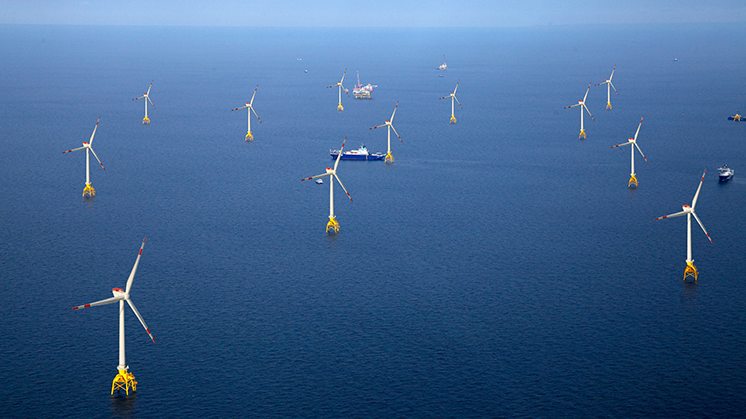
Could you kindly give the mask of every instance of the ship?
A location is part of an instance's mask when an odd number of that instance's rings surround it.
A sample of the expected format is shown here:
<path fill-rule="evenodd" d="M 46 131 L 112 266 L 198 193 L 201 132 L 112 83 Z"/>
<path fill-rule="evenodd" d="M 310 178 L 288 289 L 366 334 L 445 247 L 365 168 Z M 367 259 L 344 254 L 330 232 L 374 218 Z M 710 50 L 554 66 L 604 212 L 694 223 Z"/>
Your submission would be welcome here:
<path fill-rule="evenodd" d="M 364 98 L 371 99 L 371 93 L 377 85 L 372 85 L 369 83 L 368 85 L 364 86 L 360 83 L 359 72 L 357 72 L 357 77 L 358 83 L 354 86 L 353 90 L 353 94 L 355 98 Z"/>
<path fill-rule="evenodd" d="M 719 172 L 719 182 L 723 183 L 728 181 L 732 178 L 734 174 L 734 170 L 730 168 L 726 165 L 722 166 L 724 167 L 718 168 Z"/>
<path fill-rule="evenodd" d="M 359 149 L 346 151 L 342 153 L 341 160 L 384 160 L 384 154 L 379 152 L 377 153 L 370 153 L 364 144 Z M 333 159 L 337 158 L 339 154 L 339 150 L 330 150 L 330 154 Z"/>

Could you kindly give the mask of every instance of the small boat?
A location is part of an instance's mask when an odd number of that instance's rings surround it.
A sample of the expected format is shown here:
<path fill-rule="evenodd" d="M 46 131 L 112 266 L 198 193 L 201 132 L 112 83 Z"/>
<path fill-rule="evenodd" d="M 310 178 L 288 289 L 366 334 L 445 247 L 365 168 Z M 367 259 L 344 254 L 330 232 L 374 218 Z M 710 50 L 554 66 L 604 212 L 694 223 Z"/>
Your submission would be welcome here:
<path fill-rule="evenodd" d="M 730 168 L 726 165 L 722 166 L 724 167 L 718 168 L 719 172 L 719 182 L 723 183 L 728 181 L 732 178 L 734 174 L 734 170 Z"/>
<path fill-rule="evenodd" d="M 323 179 L 320 178 L 315 180 L 316 184 L 323 184 Z"/>
<path fill-rule="evenodd" d="M 370 153 L 368 149 L 363 144 L 359 149 L 346 151 L 342 153 L 341 160 L 384 160 L 384 154 L 379 152 L 377 153 Z M 330 154 L 333 159 L 337 158 L 339 154 L 339 150 L 330 150 Z"/>

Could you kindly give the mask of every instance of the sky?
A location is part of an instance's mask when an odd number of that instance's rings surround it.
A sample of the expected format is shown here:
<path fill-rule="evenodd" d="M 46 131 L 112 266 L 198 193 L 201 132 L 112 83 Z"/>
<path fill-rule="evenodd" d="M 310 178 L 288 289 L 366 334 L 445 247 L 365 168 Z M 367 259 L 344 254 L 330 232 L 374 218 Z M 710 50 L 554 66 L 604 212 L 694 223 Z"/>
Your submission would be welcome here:
<path fill-rule="evenodd" d="M 667 23 L 723 23 L 746 22 L 746 2 L 729 0 L 621 0 L 574 0 L 556 1 L 522 0 L 499 1 L 477 0 L 438 0 L 420 1 L 382 0 L 347 1 L 337 0 L 316 1 L 312 0 L 217 0 L 208 2 L 192 0 L 0 0 L 0 24 L 136 25 L 159 26 L 236 26 L 259 27 L 525 27 L 545 25 Z"/>

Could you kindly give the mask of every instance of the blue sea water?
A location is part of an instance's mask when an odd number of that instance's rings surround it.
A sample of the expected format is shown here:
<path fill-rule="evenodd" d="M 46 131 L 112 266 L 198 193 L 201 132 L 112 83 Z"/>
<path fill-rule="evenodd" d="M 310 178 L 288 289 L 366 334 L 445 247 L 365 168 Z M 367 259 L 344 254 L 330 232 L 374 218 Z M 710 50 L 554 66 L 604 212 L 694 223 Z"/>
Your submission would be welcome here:
<path fill-rule="evenodd" d="M 735 417 L 746 413 L 746 275 L 746 125 L 725 120 L 738 110 L 746 111 L 746 57 L 737 47 L 746 29 L 736 25 L 555 26 L 517 29 L 328 29 L 19 26 L 0 26 L 0 145 L 0 305 L 0 411 L 3 417 L 256 417 L 260 418 Z M 117 309 L 112 305 L 72 312 L 71 307 L 110 297 L 110 288 L 123 288 L 143 237 L 147 239 L 131 295 L 157 341 L 153 345 L 131 311 L 126 312 L 127 362 L 139 384 L 135 396 L 109 396 L 118 360 Z M 337 187 L 335 210 L 341 229 L 337 236 L 327 236 L 328 186 L 299 181 L 333 164 L 327 150 L 342 145 L 386 151 L 386 131 L 368 129 L 387 120 L 398 101 L 394 125 L 403 140 L 391 142 L 395 163 L 342 161 L 338 171 L 354 202 Z M 686 254 L 685 218 L 653 221 L 690 203 L 705 168 L 706 173 L 696 209 L 714 243 L 694 224 L 692 244 L 699 282 L 682 283 Z M 592 87 L 586 101 L 596 120 L 585 117 L 586 140 L 578 140 L 578 109 L 562 110 L 583 97 L 587 84 L 605 81 L 615 64 L 613 111 L 605 111 L 606 88 Z M 61 154 L 89 139 L 97 118 L 102 116 L 93 145 L 106 170 L 91 164 L 95 200 L 83 200 L 84 153 Z M 338 114 L 335 84 L 346 67 L 345 86 L 351 90 L 358 69 L 362 83 L 378 84 L 371 101 L 343 97 L 344 112 Z M 635 158 L 639 189 L 628 190 L 629 148 L 609 149 L 632 136 L 644 114 L 638 142 L 649 161 Z M 246 112 L 229 112 L 248 100 L 258 84 L 255 107 L 263 122 L 251 121 L 255 141 L 246 143 Z M 150 126 L 142 126 L 143 103 L 130 100 L 143 94 L 152 79 Z M 448 124 L 450 104 L 443 100 L 460 79 L 456 125 Z M 718 185 L 716 168 L 726 163 L 737 170 L 732 182 Z M 449 69 L 436 71 L 445 53 Z"/>

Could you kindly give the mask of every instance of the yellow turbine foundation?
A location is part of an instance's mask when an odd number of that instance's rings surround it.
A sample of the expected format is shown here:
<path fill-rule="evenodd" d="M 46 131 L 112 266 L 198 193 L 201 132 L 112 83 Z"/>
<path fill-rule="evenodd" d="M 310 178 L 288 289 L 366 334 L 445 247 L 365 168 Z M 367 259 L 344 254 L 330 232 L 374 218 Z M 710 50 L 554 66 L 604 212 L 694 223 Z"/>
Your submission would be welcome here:
<path fill-rule="evenodd" d="M 254 138 L 251 132 L 249 131 L 246 136 L 245 139 L 247 141 L 253 141 Z"/>
<path fill-rule="evenodd" d="M 86 185 L 83 191 L 83 195 L 81 196 L 86 197 L 87 194 L 89 198 L 91 198 L 95 197 L 95 191 L 93 187 L 89 184 L 86 184 Z"/>
<path fill-rule="evenodd" d="M 694 282 L 697 282 L 698 272 L 696 268 L 693 264 L 693 262 L 687 262 L 687 266 L 684 273 L 683 280 L 686 281 L 688 277 L 692 277 Z"/>
<path fill-rule="evenodd" d="M 638 185 L 638 181 L 634 175 L 632 175 L 629 181 L 628 186 L 630 188 L 636 188 Z"/>
<path fill-rule="evenodd" d="M 584 130 L 581 130 L 579 135 L 579 139 L 582 138 L 582 139 L 586 139 L 586 134 Z"/>
<path fill-rule="evenodd" d="M 393 163 L 394 161 L 393 155 L 392 155 L 389 151 L 385 157 L 385 163 Z"/>
<path fill-rule="evenodd" d="M 457 122 L 457 118 L 456 120 L 455 116 L 452 115 L 450 119 L 450 123 L 453 124 L 455 124 Z"/>
<path fill-rule="evenodd" d="M 149 125 L 150 123 L 150 119 L 146 116 L 145 116 L 142 123 L 144 124 L 142 125 Z"/>
<path fill-rule="evenodd" d="M 741 120 L 741 115 L 737 114 L 734 117 L 734 122 L 737 122 Z"/>
<path fill-rule="evenodd" d="M 341 112 L 344 110 L 344 109 L 341 103 L 340 103 L 337 108 L 338 111 Z"/>
<path fill-rule="evenodd" d="M 338 233 L 340 227 L 338 223 L 335 218 L 336 217 L 330 216 L 326 229 L 327 234 L 330 230 L 334 230 L 334 233 Z"/>
<path fill-rule="evenodd" d="M 129 395 L 130 388 L 134 392 L 136 388 L 137 383 L 133 374 L 128 372 L 127 370 L 122 370 L 120 369 L 118 374 L 115 377 L 112 383 L 111 393 L 113 396 L 114 390 L 124 390 L 127 395 Z"/>
<path fill-rule="evenodd" d="M 612 108 L 612 106 L 610 102 L 608 102 L 606 108 L 607 110 L 611 110 Z"/>

